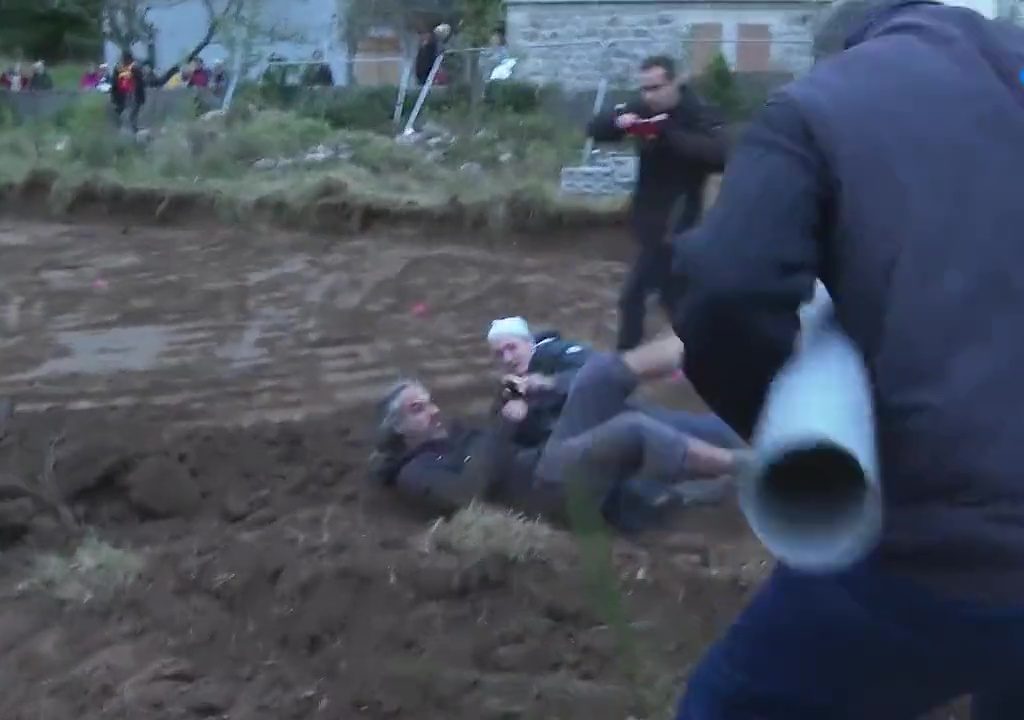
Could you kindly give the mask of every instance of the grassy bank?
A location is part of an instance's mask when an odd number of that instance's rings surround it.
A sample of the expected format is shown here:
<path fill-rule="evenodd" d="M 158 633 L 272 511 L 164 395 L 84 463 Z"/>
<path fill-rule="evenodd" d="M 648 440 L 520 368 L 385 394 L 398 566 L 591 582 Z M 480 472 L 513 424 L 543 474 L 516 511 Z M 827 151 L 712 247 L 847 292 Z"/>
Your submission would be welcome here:
<path fill-rule="evenodd" d="M 407 141 L 396 141 L 388 131 L 346 128 L 327 112 L 277 109 L 242 99 L 227 115 L 212 115 L 169 123 L 140 139 L 114 131 L 106 97 L 84 94 L 81 101 L 49 122 L 17 125 L 8 116 L 0 127 L 0 181 L 10 185 L 23 181 L 30 173 L 57 173 L 59 190 L 54 193 L 54 210 L 60 210 L 61 199 L 74 196 L 73 188 L 85 183 L 157 190 L 210 193 L 223 206 L 242 212 L 247 205 L 268 197 L 285 198 L 299 207 L 323 197 L 325 187 L 342 188 L 348 199 L 378 207 L 437 209 L 454 204 L 501 207 L 513 204 L 511 212 L 554 211 L 617 213 L 622 201 L 586 201 L 562 197 L 557 190 L 560 167 L 575 160 L 583 141 L 581 134 L 540 113 L 493 113 L 468 126 L 458 108 L 434 113 L 424 132 Z"/>

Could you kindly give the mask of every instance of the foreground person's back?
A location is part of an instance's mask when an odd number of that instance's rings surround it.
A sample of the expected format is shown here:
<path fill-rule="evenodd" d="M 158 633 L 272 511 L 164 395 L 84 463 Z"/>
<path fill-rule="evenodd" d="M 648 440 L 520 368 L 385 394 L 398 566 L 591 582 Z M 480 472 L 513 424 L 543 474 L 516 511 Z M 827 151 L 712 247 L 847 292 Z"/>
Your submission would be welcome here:
<path fill-rule="evenodd" d="M 843 325 L 864 351 L 876 382 L 879 432 L 889 514 L 882 559 L 953 592 L 987 598 L 993 594 L 1024 602 L 1024 480 L 1021 451 L 1024 446 L 1024 275 L 1024 198 L 1024 31 L 988 21 L 969 11 L 920 3 L 879 19 L 858 45 L 824 63 L 790 90 L 820 147 L 826 149 L 830 175 L 838 180 L 830 210 L 836 232 L 828 244 L 825 271 Z"/>
<path fill-rule="evenodd" d="M 840 323 L 863 351 L 873 381 L 886 508 L 885 537 L 874 557 L 837 575 L 807 575 L 780 566 L 694 672 L 678 716 L 683 720 L 864 718 L 906 720 L 964 693 L 974 695 L 975 720 L 1024 718 L 1024 695 L 1018 675 L 1024 664 L 1024 482 L 1018 461 L 1024 444 L 1024 333 L 1023 243 L 1024 221 L 1024 32 L 963 10 L 925 2 L 846 0 L 834 8 L 817 39 L 838 53 L 786 88 L 763 109 L 733 152 L 716 205 L 696 232 L 678 242 L 688 273 L 686 302 L 673 323 L 687 347 L 685 371 L 714 410 L 743 433 L 750 433 L 770 381 L 791 352 L 798 327 L 797 309 L 819 275 L 832 295 Z"/>

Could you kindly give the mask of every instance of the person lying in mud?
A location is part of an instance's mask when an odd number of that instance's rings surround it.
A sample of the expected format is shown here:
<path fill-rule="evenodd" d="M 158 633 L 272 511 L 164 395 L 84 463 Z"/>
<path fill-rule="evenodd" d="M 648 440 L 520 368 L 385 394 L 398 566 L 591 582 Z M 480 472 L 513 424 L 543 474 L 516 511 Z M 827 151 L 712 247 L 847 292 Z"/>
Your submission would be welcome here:
<path fill-rule="evenodd" d="M 498 319 L 491 323 L 486 338 L 498 368 L 505 374 L 503 385 L 512 383 L 525 389 L 523 396 L 527 406 L 526 416 L 517 424 L 513 433 L 513 442 L 522 447 L 540 447 L 546 442 L 566 402 L 572 381 L 594 351 L 586 345 L 562 338 L 558 331 L 533 333 L 526 319 L 517 316 Z M 500 412 L 506 401 L 507 390 L 504 386 L 496 399 L 494 412 Z"/>
<path fill-rule="evenodd" d="M 541 447 L 546 443 L 567 399 L 571 385 L 580 369 L 593 353 L 593 349 L 581 342 L 565 339 L 556 330 L 534 333 L 524 318 L 516 316 L 493 320 L 487 334 L 487 340 L 498 369 L 505 374 L 502 380 L 502 391 L 496 401 L 492 412 L 500 413 L 508 399 L 510 385 L 523 388 L 521 395 L 527 406 L 526 416 L 518 422 L 512 436 L 513 442 L 519 447 Z M 730 448 L 742 447 L 742 440 L 722 421 L 713 415 L 688 413 L 630 399 L 626 405 L 631 409 L 643 412 L 658 420 L 712 444 Z M 644 513 L 644 506 L 660 502 L 672 489 L 654 480 L 637 478 L 624 483 L 609 502 L 619 507 L 619 522 L 626 525 L 642 523 L 641 517 Z M 722 498 L 725 488 L 712 492 L 715 485 L 725 486 L 724 482 L 705 483 L 701 495 L 706 502 Z M 694 496 L 698 485 L 685 486 Z"/>
<path fill-rule="evenodd" d="M 630 408 L 627 402 L 639 382 L 669 376 L 680 368 L 683 347 L 673 336 L 621 354 L 594 353 L 579 371 L 548 440 L 539 448 L 520 448 L 513 441 L 515 430 L 527 413 L 527 386 L 520 384 L 489 428 L 477 428 L 445 423 L 427 388 L 415 380 L 400 380 L 381 401 L 378 441 L 373 466 L 376 480 L 414 502 L 442 514 L 453 511 L 476 499 L 507 505 L 525 512 L 565 520 L 571 484 L 599 507 L 606 520 L 622 529 L 641 529 L 622 522 L 622 488 L 631 483 L 648 481 L 665 485 L 666 493 L 649 501 L 643 524 L 654 522 L 671 508 L 687 504 L 708 490 L 701 483 L 714 483 L 711 491 L 720 495 L 726 478 L 736 473 L 743 452 L 711 444 L 697 437 L 704 430 L 719 431 L 717 418 L 684 429 Z M 697 494 L 687 494 L 686 486 L 698 486 Z"/>

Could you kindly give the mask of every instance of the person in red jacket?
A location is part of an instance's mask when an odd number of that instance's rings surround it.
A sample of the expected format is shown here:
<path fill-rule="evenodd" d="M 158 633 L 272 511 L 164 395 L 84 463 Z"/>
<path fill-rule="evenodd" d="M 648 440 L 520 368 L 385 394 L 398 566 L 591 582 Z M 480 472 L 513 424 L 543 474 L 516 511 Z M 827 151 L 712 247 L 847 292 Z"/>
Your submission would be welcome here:
<path fill-rule="evenodd" d="M 125 112 L 127 111 L 129 124 L 133 132 L 138 132 L 138 119 L 140 111 L 145 102 L 145 81 L 141 68 L 135 60 L 131 52 L 126 50 L 122 55 L 121 61 L 115 66 L 110 91 L 111 97 L 119 128 L 122 124 Z"/>

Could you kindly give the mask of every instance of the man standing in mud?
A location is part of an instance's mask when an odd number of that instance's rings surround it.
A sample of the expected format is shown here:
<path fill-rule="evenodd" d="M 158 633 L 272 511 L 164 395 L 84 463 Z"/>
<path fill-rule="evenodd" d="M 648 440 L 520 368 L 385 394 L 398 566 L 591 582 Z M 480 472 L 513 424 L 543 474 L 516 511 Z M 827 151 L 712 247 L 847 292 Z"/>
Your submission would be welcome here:
<path fill-rule="evenodd" d="M 114 69 L 110 93 L 117 123 L 119 128 L 123 127 L 125 113 L 128 113 L 128 122 L 132 132 L 138 133 L 138 117 L 146 98 L 146 81 L 143 71 L 135 61 L 131 51 L 125 50 L 120 61 Z"/>
<path fill-rule="evenodd" d="M 731 157 L 718 201 L 699 230 L 677 240 L 679 259 L 688 268 L 687 293 L 674 325 L 686 347 L 684 370 L 706 402 L 739 432 L 749 436 L 772 379 L 789 355 L 798 331 L 798 308 L 820 277 L 833 299 L 837 320 L 864 356 L 874 387 L 877 438 L 885 492 L 885 526 L 881 543 L 867 559 L 839 573 L 810 575 L 780 565 L 692 674 L 678 714 L 681 720 L 804 720 L 829 718 L 910 720 L 961 695 L 972 695 L 974 720 L 1024 719 L 1024 483 L 1020 450 L 1024 445 L 1024 334 L 1024 287 L 1017 268 L 1024 260 L 1020 231 L 1024 215 L 1024 29 L 928 0 L 846 0 L 831 7 L 815 38 L 816 67 L 777 93 L 754 120 Z"/>
<path fill-rule="evenodd" d="M 670 239 L 673 233 L 691 227 L 700 216 L 707 175 L 721 171 L 725 163 L 726 149 L 724 137 L 697 95 L 677 77 L 674 61 L 664 55 L 645 59 L 640 68 L 640 99 L 614 111 L 598 115 L 590 122 L 589 133 L 598 142 L 615 142 L 631 136 L 637 144 L 639 155 L 639 172 L 632 200 L 632 227 L 639 245 L 639 251 L 621 292 L 617 349 L 624 350 L 636 347 L 643 339 L 647 299 L 655 293 L 667 311 L 673 306 L 671 276 L 672 254 Z"/>

